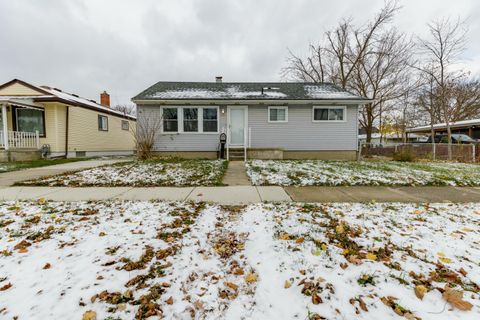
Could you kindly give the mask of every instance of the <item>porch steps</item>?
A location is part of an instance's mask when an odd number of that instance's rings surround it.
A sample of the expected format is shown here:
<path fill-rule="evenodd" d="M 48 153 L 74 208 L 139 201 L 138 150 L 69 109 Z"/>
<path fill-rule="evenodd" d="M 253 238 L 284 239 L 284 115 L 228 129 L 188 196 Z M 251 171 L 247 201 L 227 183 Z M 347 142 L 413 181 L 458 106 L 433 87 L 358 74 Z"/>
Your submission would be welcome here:
<path fill-rule="evenodd" d="M 242 148 L 233 148 L 235 149 L 230 148 L 229 151 L 229 160 L 234 161 L 244 161 L 245 157 L 245 150 Z"/>

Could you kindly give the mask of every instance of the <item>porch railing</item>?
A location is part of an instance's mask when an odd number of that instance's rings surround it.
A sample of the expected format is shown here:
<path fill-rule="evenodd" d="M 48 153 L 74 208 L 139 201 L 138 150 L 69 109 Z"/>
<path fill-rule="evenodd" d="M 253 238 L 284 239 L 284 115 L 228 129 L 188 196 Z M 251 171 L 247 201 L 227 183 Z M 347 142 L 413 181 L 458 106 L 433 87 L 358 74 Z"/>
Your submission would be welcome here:
<path fill-rule="evenodd" d="M 40 149 L 39 133 L 38 131 L 34 132 L 6 131 L 8 132 L 5 136 L 4 131 L 0 131 L 0 148 L 7 150 L 16 149 Z"/>

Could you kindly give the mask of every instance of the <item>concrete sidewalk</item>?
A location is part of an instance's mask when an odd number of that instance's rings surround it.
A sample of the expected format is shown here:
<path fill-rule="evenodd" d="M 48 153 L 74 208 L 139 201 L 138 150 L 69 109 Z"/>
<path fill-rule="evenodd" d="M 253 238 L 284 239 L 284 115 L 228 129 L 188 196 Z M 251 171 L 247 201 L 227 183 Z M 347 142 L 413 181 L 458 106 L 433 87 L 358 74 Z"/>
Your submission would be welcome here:
<path fill-rule="evenodd" d="M 372 201 L 383 202 L 410 202 L 414 203 L 437 202 L 454 202 L 458 203 L 475 202 L 480 202 L 480 187 L 452 187 L 448 186 L 440 187 L 394 187 L 372 186 L 329 187 L 313 186 L 311 187 L 284 187 L 285 191 L 289 194 L 293 201 L 300 202 L 368 202 Z"/>
<path fill-rule="evenodd" d="M 184 187 L 180 188 L 170 187 L 135 188 L 125 187 L 84 187 L 80 188 L 64 187 L 12 187 L 0 188 L 0 201 L 35 200 L 42 198 L 55 201 L 122 200 L 139 200 L 192 201 L 203 201 L 229 205 L 247 204 L 264 202 L 291 201 L 287 193 L 280 187 L 273 186 L 269 187 L 238 186 L 222 187 Z"/>
<path fill-rule="evenodd" d="M 275 186 L 228 186 L 226 187 L 184 187 L 180 188 L 172 187 L 137 188 L 125 187 L 84 187 L 80 188 L 66 187 L 8 187 L 0 188 L 0 200 L 36 200 L 40 198 L 57 201 L 106 200 L 139 200 L 192 201 L 203 201 L 229 205 L 245 204 L 265 202 L 369 202 L 373 201 L 382 202 L 410 202 L 414 203 L 437 202 L 480 202 L 480 187 L 400 187 L 396 188 L 390 187 L 288 187 L 284 188 Z"/>
<path fill-rule="evenodd" d="M 56 175 L 71 171 L 75 171 L 85 169 L 106 165 L 117 163 L 119 162 L 130 161 L 130 159 L 107 159 L 103 160 L 100 159 L 96 160 L 90 160 L 80 161 L 35 168 L 13 171 L 4 173 L 0 173 L 0 187 L 10 186 L 17 182 L 19 182 L 32 179 L 36 179 L 41 177 L 46 176 Z"/>

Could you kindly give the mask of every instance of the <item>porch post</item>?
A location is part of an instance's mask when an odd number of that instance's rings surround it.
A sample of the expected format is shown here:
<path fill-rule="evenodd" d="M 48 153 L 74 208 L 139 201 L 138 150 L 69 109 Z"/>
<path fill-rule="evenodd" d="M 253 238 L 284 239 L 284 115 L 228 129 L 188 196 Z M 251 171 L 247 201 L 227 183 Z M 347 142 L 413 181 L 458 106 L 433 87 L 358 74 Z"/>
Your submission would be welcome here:
<path fill-rule="evenodd" d="M 8 139 L 8 135 L 7 116 L 7 108 L 6 104 L 3 104 L 2 107 L 2 124 L 4 149 L 7 150 L 9 149 Z"/>

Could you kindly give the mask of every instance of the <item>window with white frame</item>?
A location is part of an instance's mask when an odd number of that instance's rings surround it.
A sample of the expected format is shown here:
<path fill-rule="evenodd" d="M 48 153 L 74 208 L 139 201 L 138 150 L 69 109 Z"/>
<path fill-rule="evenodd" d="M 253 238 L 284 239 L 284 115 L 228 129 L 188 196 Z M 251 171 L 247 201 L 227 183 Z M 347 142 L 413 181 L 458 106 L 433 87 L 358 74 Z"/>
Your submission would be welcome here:
<path fill-rule="evenodd" d="M 177 108 L 163 108 L 162 111 L 163 127 L 163 131 L 166 132 L 178 132 L 178 112 Z"/>
<path fill-rule="evenodd" d="M 346 120 L 346 118 L 345 114 L 346 108 L 344 107 L 336 107 L 317 106 L 313 107 L 313 121 L 316 122 L 323 122 L 327 121 L 334 122 L 342 122 Z"/>
<path fill-rule="evenodd" d="M 198 132 L 199 127 L 198 122 L 199 118 L 198 117 L 198 108 L 183 108 L 183 131 L 186 132 Z"/>
<path fill-rule="evenodd" d="M 15 107 L 16 130 L 26 132 L 34 132 L 39 131 L 39 136 L 44 137 L 45 133 L 44 111 L 35 109 L 23 108 L 19 108 Z"/>
<path fill-rule="evenodd" d="M 101 131 L 108 131 L 108 116 L 98 115 L 98 130 Z"/>
<path fill-rule="evenodd" d="M 203 132 L 218 132 L 218 108 L 210 108 L 204 107 L 203 110 Z"/>
<path fill-rule="evenodd" d="M 286 106 L 272 106 L 268 107 L 268 122 L 288 122 L 288 107 Z"/>
<path fill-rule="evenodd" d="M 180 107 L 162 107 L 163 132 L 168 133 L 218 133 L 219 127 L 219 108 L 215 106 L 201 107 L 182 106 Z"/>

